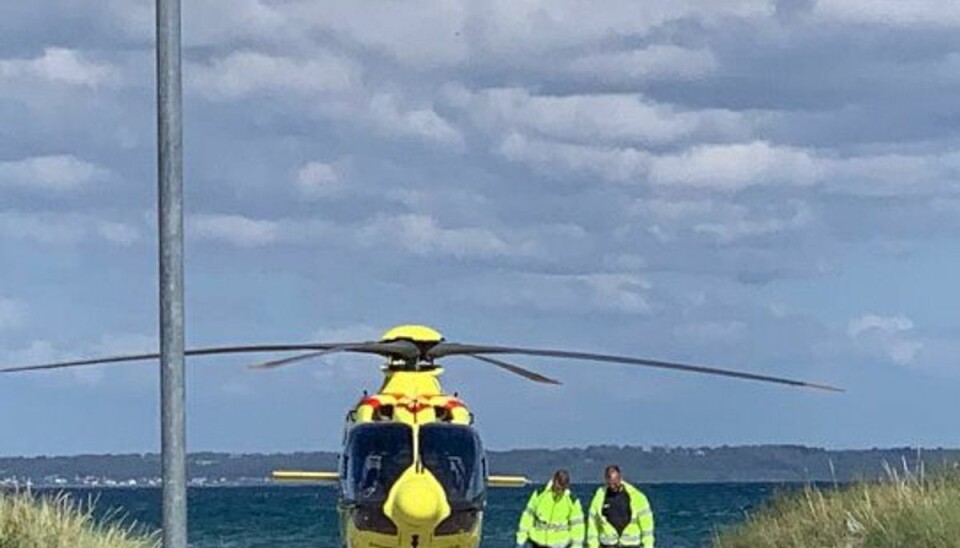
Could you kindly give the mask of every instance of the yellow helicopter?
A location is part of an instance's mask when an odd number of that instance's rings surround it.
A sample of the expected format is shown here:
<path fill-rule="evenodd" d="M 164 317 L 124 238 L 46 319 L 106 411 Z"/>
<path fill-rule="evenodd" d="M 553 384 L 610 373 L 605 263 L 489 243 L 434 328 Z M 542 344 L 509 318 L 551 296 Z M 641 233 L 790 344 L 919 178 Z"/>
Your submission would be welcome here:
<path fill-rule="evenodd" d="M 462 399 L 444 392 L 438 379 L 444 370 L 435 360 L 464 355 L 539 383 L 560 384 L 557 380 L 491 356 L 498 355 L 521 355 L 618 363 L 707 374 L 841 392 L 833 386 L 727 369 L 604 354 L 447 342 L 438 331 L 422 325 L 402 325 L 388 330 L 379 341 L 348 343 L 318 343 L 213 347 L 186 350 L 188 356 L 267 352 L 309 352 L 256 364 L 254 368 L 269 369 L 337 352 L 376 354 L 386 358 L 383 384 L 375 395 L 365 395 L 347 415 L 338 472 L 277 471 L 272 474 L 276 480 L 338 481 L 341 543 L 346 548 L 428 547 L 445 548 L 475 548 L 480 542 L 487 486 L 522 486 L 528 483 L 524 477 L 490 475 L 480 437 L 473 425 L 473 415 Z M 0 368 L 0 373 L 41 370 L 156 359 L 158 353 L 126 355 L 34 365 Z"/>

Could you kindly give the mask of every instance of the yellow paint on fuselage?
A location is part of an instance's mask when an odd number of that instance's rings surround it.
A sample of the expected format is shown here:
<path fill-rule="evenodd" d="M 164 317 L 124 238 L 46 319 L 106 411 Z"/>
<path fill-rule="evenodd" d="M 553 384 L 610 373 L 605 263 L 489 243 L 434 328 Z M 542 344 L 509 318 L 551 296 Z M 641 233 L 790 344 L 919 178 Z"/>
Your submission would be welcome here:
<path fill-rule="evenodd" d="M 385 370 L 385 381 L 378 393 L 364 398 L 355 409 L 355 422 L 360 423 L 387 421 L 403 423 L 412 427 L 435 422 L 448 422 L 456 424 L 471 424 L 472 417 L 464 402 L 455 397 L 444 394 L 438 378 L 442 373 L 442 368 L 437 367 L 426 371 L 397 371 Z"/>
<path fill-rule="evenodd" d="M 384 513 L 398 525 L 399 535 L 399 546 L 413 546 L 417 542 L 421 546 L 433 546 L 434 529 L 444 519 L 450 515 L 451 509 L 446 499 L 444 489 L 434 476 L 427 470 L 417 470 L 413 466 L 405 471 L 395 484 L 384 506 Z"/>

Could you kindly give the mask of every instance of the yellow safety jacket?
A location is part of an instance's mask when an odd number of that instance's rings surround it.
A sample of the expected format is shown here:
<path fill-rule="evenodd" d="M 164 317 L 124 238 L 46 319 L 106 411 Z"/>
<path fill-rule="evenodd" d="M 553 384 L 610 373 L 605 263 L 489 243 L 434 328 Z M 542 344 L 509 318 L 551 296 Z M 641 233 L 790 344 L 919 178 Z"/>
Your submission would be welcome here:
<path fill-rule="evenodd" d="M 602 545 L 607 546 L 625 546 L 649 548 L 654 548 L 654 520 L 652 511 L 647 498 L 641 491 L 624 481 L 623 486 L 627 493 L 630 501 L 631 519 L 620 535 L 616 529 L 603 515 L 603 506 L 607 487 L 602 486 L 597 490 L 589 508 L 587 540 L 587 548 L 596 548 Z"/>
<path fill-rule="evenodd" d="M 530 541 L 540 545 L 552 548 L 582 548 L 585 528 L 583 511 L 580 502 L 567 490 L 557 499 L 551 489 L 550 483 L 543 490 L 534 492 L 530 498 L 520 520 L 516 540 L 518 546 Z"/>

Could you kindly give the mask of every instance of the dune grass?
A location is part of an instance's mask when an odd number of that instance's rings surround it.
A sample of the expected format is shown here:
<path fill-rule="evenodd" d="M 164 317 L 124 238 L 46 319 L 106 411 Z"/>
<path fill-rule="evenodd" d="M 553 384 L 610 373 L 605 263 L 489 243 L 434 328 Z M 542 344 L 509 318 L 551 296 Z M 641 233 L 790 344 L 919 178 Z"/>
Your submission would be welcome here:
<path fill-rule="evenodd" d="M 142 548 L 159 546 L 158 537 L 154 534 L 143 534 L 135 525 L 122 523 L 115 514 L 104 521 L 96 520 L 92 513 L 93 503 L 80 503 L 65 495 L 40 496 L 27 492 L 0 492 L 0 548 L 45 548 L 52 547 L 101 548 Z"/>
<path fill-rule="evenodd" d="M 714 548 L 813 547 L 837 547 L 844 548 L 873 547 L 960 547 L 960 470 L 955 467 L 928 476 L 888 470 L 886 480 L 874 482 L 863 482 L 827 490 L 809 486 L 799 493 L 780 497 L 741 524 L 715 536 Z"/>

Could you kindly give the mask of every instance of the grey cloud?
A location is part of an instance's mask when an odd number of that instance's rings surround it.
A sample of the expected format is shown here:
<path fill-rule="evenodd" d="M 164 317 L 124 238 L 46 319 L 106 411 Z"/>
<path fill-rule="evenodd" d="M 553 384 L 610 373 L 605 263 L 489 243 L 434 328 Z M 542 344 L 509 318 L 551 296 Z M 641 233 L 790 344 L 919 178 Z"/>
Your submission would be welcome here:
<path fill-rule="evenodd" d="M 934 0 L 921 0 L 905 3 L 894 0 L 834 0 L 827 2 L 817 2 L 813 13 L 825 19 L 841 21 L 847 23 L 866 23 L 895 26 L 919 27 L 953 27 L 960 26 L 960 9 Z"/>
<path fill-rule="evenodd" d="M 4 187 L 45 192 L 67 192 L 77 190 L 97 180 L 102 180 L 110 175 L 107 170 L 71 155 L 56 155 L 52 156 L 36 156 L 12 161 L 0 161 L 0 189 Z"/>
<path fill-rule="evenodd" d="M 125 247 L 140 241 L 139 230 L 134 226 L 120 222 L 103 220 L 100 216 L 85 215 L 72 213 L 0 211 L 0 239 L 23 240 L 48 245 L 64 245 L 69 246 L 92 241 L 102 241 Z"/>
<path fill-rule="evenodd" d="M 511 274 L 503 273 L 496 276 L 476 276 L 457 281 L 456 287 L 467 287 L 470 291 L 453 292 L 453 284 L 444 284 L 444 290 L 454 294 L 453 299 L 469 302 L 472 306 L 495 307 L 581 315 L 598 313 L 647 315 L 651 310 L 649 299 L 651 285 L 649 281 L 635 274 L 623 273 L 555 274 L 522 273 Z"/>
<path fill-rule="evenodd" d="M 914 334 L 914 322 L 905 316 L 882 316 L 874 314 L 864 314 L 850 321 L 848 325 L 848 334 L 860 351 L 869 356 L 879 355 L 896 364 L 905 366 L 914 364 L 919 353 L 923 351 L 924 345 Z"/>
<path fill-rule="evenodd" d="M 458 257 L 491 257 L 532 256 L 538 253 L 536 241 L 517 231 L 500 232 L 480 227 L 448 227 L 440 225 L 434 218 L 421 214 L 381 215 L 362 223 L 340 225 L 324 221 L 306 219 L 298 220 L 291 219 L 271 220 L 253 219 L 239 215 L 221 214 L 192 215 L 188 220 L 188 231 L 195 238 L 246 247 L 254 247 L 275 244 L 307 245 L 320 241 L 337 241 L 348 246 L 352 244 L 365 248 L 388 247 L 402 249 L 414 255 L 435 255 Z"/>
<path fill-rule="evenodd" d="M 652 154 L 644 150 L 630 147 L 606 147 L 560 143 L 528 138 L 518 133 L 511 133 L 499 145 L 497 151 L 509 160 L 530 164 L 536 170 L 542 173 L 560 177 L 572 174 L 581 174 L 599 176 L 609 181 L 620 182 L 637 182 L 646 175 Z"/>
<path fill-rule="evenodd" d="M 957 192 L 958 158 L 955 153 L 920 155 L 892 154 L 839 157 L 808 149 L 775 145 L 762 141 L 742 143 L 697 145 L 678 153 L 658 154 L 642 148 L 584 145 L 530 138 L 514 132 L 499 145 L 499 152 L 511 160 L 529 164 L 539 171 L 560 177 L 571 174 L 594 174 L 613 182 L 703 188 L 724 192 L 740 190 L 757 185 L 819 186 L 825 191 L 861 195 L 901 195 L 922 193 Z"/>
<path fill-rule="evenodd" d="M 706 77 L 715 71 L 718 63 L 711 50 L 705 49 L 690 49 L 667 44 L 655 44 L 644 48 L 622 51 L 595 53 L 582 56 L 571 61 L 568 67 L 570 74 L 579 77 L 616 85 L 653 81 L 692 80 Z"/>
<path fill-rule="evenodd" d="M 729 140 L 749 136 L 752 123 L 747 115 L 720 110 L 686 111 L 664 104 L 657 104 L 637 94 L 569 95 L 559 96 L 535 95 L 524 89 L 493 89 L 474 94 L 467 91 L 448 90 L 452 101 L 469 114 L 478 126 L 496 135 L 518 132 L 532 133 L 547 139 L 584 144 L 640 144 L 656 146 L 691 140 Z"/>
<path fill-rule="evenodd" d="M 422 139 L 426 141 L 451 147 L 458 151 L 463 145 L 463 138 L 460 131 L 437 113 L 432 107 L 400 107 L 396 95 L 387 93 L 379 93 L 372 97 L 367 107 L 369 113 L 368 120 L 374 128 L 389 135 L 408 136 Z"/>
<path fill-rule="evenodd" d="M 212 59 L 208 64 L 191 64 L 186 71 L 188 84 L 200 93 L 215 98 L 221 97 L 229 99 L 255 94 L 259 92 L 315 96 L 328 92 L 347 92 L 359 85 L 359 69 L 347 59 L 315 50 L 308 59 L 304 59 L 276 56 L 254 51 L 234 51 L 224 57 Z"/>
<path fill-rule="evenodd" d="M 252 247 L 270 244 L 277 242 L 280 236 L 280 228 L 278 223 L 272 221 L 251 219 L 238 215 L 208 215 L 193 215 L 188 221 L 187 230 L 195 237 L 201 240 L 217 241 L 245 247 Z"/>
<path fill-rule="evenodd" d="M 328 163 L 313 161 L 307 163 L 296 172 L 295 185 L 300 195 L 309 200 L 313 200 L 332 196 L 343 192 L 345 185 L 336 167 Z"/>
<path fill-rule="evenodd" d="M 76 51 L 62 48 L 49 47 L 44 50 L 42 55 L 34 58 L 0 59 L 0 82 L 15 85 L 19 82 L 26 85 L 39 81 L 48 83 L 92 88 L 116 82 L 118 75 L 116 69 L 111 65 L 87 60 Z"/>

